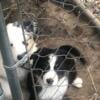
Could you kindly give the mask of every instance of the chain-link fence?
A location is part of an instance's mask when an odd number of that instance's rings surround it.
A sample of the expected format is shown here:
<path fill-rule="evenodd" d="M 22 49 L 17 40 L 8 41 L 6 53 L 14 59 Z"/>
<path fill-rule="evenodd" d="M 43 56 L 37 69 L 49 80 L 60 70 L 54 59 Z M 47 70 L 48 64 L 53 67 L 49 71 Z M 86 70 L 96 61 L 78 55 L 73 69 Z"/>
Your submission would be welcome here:
<path fill-rule="evenodd" d="M 27 44 L 27 39 L 26 39 L 24 30 L 23 21 L 32 21 L 33 27 L 33 31 L 32 29 L 31 35 L 37 45 L 38 48 L 42 48 L 41 49 L 33 55 L 38 56 L 34 58 L 31 58 L 37 60 L 31 63 L 31 59 L 29 57 L 33 54 L 31 54 L 27 45 L 25 45 L 26 47 L 26 55 L 13 66 L 17 68 L 17 66 L 22 65 L 27 62 L 29 63 L 24 65 L 24 67 L 26 71 L 32 73 L 30 74 L 25 76 L 27 77 L 28 76 L 28 80 L 23 82 L 25 86 L 22 85 L 22 90 L 24 98 L 24 100 L 31 100 L 35 99 L 34 96 L 39 100 L 72 100 L 99 100 L 100 98 L 100 79 L 99 75 L 100 67 L 99 69 L 100 64 L 99 59 L 100 61 L 100 44 L 99 40 L 100 26 L 100 1 L 98 0 L 15 0 L 17 1 L 12 0 L 11 2 L 9 1 L 2 1 L 6 3 L 2 3 L 5 20 L 7 24 L 13 22 L 18 21 L 21 23 L 21 27 L 23 31 L 22 33 L 24 38 L 25 44 Z M 55 77 L 59 76 L 60 72 L 64 73 L 67 77 L 67 79 L 70 75 L 70 72 L 74 73 L 76 71 L 73 69 L 76 65 L 77 72 L 79 77 L 81 77 L 83 81 L 83 85 L 80 89 L 73 87 L 73 84 L 69 84 L 68 88 L 67 86 L 66 79 L 61 82 L 61 84 L 60 85 L 58 80 L 58 84 L 51 86 L 48 87 L 45 83 L 45 78 L 43 81 L 43 75 L 48 76 L 46 73 L 49 72 L 48 67 L 49 66 L 50 67 L 45 59 L 51 58 L 48 56 L 51 54 L 53 53 L 58 57 L 60 56 L 65 59 L 59 61 L 58 67 L 62 66 L 65 61 L 70 59 L 75 60 L 75 64 L 71 70 L 62 70 L 59 68 L 54 70 L 59 74 L 52 76 L 54 71 L 51 71 L 50 75 L 55 81 Z M 68 49 L 67 53 L 63 53 L 59 55 L 60 50 L 63 45 L 69 45 L 73 46 L 69 49 Z M 72 51 L 74 46 L 76 48 L 83 54 L 75 57 L 73 55 L 69 55 Z M 87 64 L 85 65 L 80 64 L 77 60 L 78 59 L 83 58 L 83 55 L 86 60 Z M 45 54 L 41 55 L 44 49 L 46 49 Z M 68 90 L 64 92 L 64 96 L 63 93 L 64 89 Z M 40 67 L 42 66 L 46 67 L 43 69 Z M 50 49 L 50 53 L 48 49 L 48 47 Z M 33 44 L 32 45 L 34 46 L 34 42 L 32 42 Z M 38 75 L 37 73 L 42 73 Z M 60 96 L 63 95 L 64 98 L 62 98 L 62 96 Z M 62 84 L 65 82 L 65 85 Z M 46 65 L 43 63 L 47 63 Z M 59 93 L 62 95 L 58 95 Z M 52 59 L 54 59 L 53 56 Z M 78 87 L 77 84 L 76 87 Z M 29 90 L 27 88 L 28 86 Z M 63 87 L 63 89 L 60 88 Z M 30 89 L 30 94 L 29 92 Z"/>

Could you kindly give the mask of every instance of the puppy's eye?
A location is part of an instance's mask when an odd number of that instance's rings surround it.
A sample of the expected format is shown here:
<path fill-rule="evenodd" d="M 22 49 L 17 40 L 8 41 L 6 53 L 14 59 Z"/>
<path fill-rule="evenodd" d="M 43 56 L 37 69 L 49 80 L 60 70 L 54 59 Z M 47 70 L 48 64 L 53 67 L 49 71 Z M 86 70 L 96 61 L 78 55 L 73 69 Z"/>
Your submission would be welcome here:
<path fill-rule="evenodd" d="M 28 42 L 27 44 L 24 40 L 22 43 L 27 46 L 28 46 Z"/>
<path fill-rule="evenodd" d="M 13 47 L 13 44 L 11 42 L 10 46 Z"/>

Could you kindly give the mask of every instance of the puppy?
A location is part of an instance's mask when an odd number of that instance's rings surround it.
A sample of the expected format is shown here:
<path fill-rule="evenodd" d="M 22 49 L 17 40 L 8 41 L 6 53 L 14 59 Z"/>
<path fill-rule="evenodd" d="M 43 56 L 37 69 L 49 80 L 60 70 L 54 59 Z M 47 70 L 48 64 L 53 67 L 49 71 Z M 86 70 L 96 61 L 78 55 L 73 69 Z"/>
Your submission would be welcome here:
<path fill-rule="evenodd" d="M 28 52 L 33 53 L 35 49 L 36 50 L 37 49 L 35 41 L 33 40 L 32 27 L 33 29 L 32 24 L 30 21 L 24 21 L 23 24 L 23 29 L 22 31 L 22 27 L 20 23 L 16 22 L 7 24 L 6 29 L 7 27 L 7 31 L 8 35 L 7 33 L 10 42 L 11 48 L 14 58 L 15 63 L 16 63 L 23 58 L 23 57 L 26 53 L 26 46 L 28 50 Z M 0 54 L 1 59 L 0 66 L 0 83 L 4 91 L 5 97 L 8 99 L 6 100 L 11 100 L 11 94 L 7 78 L 5 71 L 3 67 L 3 63 L 1 55 Z M 18 79 L 20 80 L 20 82 L 24 81 L 27 75 L 27 71 L 20 66 L 20 68 L 18 65 L 17 70 Z M 25 39 L 26 37 L 26 42 L 24 41 L 23 32 L 24 30 Z"/>
<path fill-rule="evenodd" d="M 15 62 L 17 62 L 23 58 L 25 56 L 26 52 L 26 46 L 28 51 L 28 52 L 33 53 L 35 49 L 36 51 L 37 49 L 36 44 L 34 40 L 33 39 L 33 33 L 32 35 L 33 29 L 33 25 L 31 21 L 24 21 L 23 24 L 23 29 L 22 31 L 22 27 L 20 23 L 16 22 L 7 24 L 7 31 L 9 40 L 11 45 L 11 49 L 14 57 Z M 21 81 L 25 75 L 23 74 L 24 73 L 19 71 L 21 71 L 24 69 L 17 71 L 21 73 L 18 74 L 19 75 L 21 76 L 18 76 Z M 24 37 L 25 35 L 26 42 L 24 41 Z M 23 33 L 24 31 L 24 35 L 23 37 Z"/>
<path fill-rule="evenodd" d="M 28 89 L 30 93 L 30 95 L 29 100 L 61 100 L 65 97 L 64 96 L 66 93 L 69 86 L 72 85 L 78 88 L 81 88 L 83 82 L 81 78 L 77 77 L 76 65 L 75 63 L 76 61 L 74 57 L 80 61 L 83 65 L 86 64 L 86 60 L 85 59 L 78 49 L 69 45 L 64 45 L 60 47 L 55 49 L 45 48 L 41 48 L 36 51 L 31 57 L 32 64 L 32 68 L 30 73 L 28 73 L 27 82 Z M 64 100 L 66 100 L 65 98 Z"/>

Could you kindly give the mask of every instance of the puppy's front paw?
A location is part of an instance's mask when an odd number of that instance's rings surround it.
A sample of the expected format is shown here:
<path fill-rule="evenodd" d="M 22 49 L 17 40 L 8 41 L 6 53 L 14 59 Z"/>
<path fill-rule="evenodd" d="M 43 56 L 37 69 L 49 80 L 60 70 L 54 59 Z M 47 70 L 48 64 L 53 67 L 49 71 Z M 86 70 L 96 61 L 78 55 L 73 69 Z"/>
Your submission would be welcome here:
<path fill-rule="evenodd" d="M 83 80 L 81 78 L 77 77 L 73 82 L 72 85 L 78 88 L 82 88 L 83 84 Z"/>

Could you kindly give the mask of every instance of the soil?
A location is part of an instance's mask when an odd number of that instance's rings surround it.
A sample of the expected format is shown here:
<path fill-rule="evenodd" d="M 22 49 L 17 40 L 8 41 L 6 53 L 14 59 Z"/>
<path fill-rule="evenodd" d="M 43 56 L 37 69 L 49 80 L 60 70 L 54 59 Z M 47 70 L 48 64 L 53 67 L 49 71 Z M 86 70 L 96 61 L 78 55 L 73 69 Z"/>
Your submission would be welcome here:
<path fill-rule="evenodd" d="M 89 25 L 89 23 L 85 22 L 80 16 L 82 12 L 80 12 L 80 14 L 76 16 L 73 11 L 74 10 L 70 10 L 70 11 L 66 9 L 66 10 L 62 7 L 49 1 L 47 1 L 40 4 L 38 10 L 39 8 L 37 19 L 39 27 L 39 31 L 37 35 L 36 41 L 37 41 L 39 47 L 48 47 L 53 48 L 58 47 L 62 45 L 72 45 L 76 47 L 80 50 L 87 60 L 87 65 L 85 66 L 78 64 L 77 71 L 78 69 L 79 78 L 80 76 L 83 80 L 83 86 L 81 89 L 77 89 L 77 88 L 71 86 L 67 92 L 66 93 L 66 94 L 70 100 L 100 100 L 100 38 L 99 34 L 95 31 L 94 31 L 92 26 Z"/>

